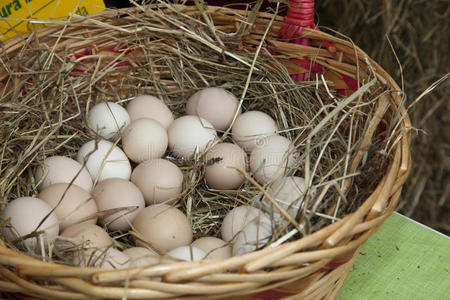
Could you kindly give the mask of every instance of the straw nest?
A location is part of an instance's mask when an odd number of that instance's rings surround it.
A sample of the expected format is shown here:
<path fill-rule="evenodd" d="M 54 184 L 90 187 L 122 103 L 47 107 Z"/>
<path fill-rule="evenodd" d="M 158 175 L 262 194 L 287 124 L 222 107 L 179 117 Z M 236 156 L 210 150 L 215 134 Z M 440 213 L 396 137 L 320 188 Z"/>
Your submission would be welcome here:
<path fill-rule="evenodd" d="M 314 232 L 352 212 L 370 195 L 386 171 L 387 158 L 399 138 L 398 114 L 390 115 L 375 128 L 370 128 L 379 99 L 393 91 L 377 82 L 370 70 L 360 74 L 360 88 L 349 97 L 345 97 L 335 91 L 334 83 L 318 77 L 306 82 L 299 82 L 292 79 L 287 68 L 279 61 L 284 57 L 269 54 L 264 38 L 274 37 L 276 31 L 260 25 L 251 11 L 244 18 L 234 25 L 214 26 L 215 18 L 196 8 L 180 12 L 173 6 L 163 5 L 160 10 L 141 11 L 139 7 L 120 14 L 112 12 L 108 15 L 109 22 L 72 15 L 71 23 L 65 23 L 66 29 L 55 34 L 49 25 L 40 35 L 33 34 L 26 38 L 24 45 L 11 56 L 8 49 L 1 54 L 1 143 L 0 192 L 3 209 L 7 202 L 18 197 L 36 195 L 37 191 L 32 172 L 46 157 L 54 155 L 74 156 L 82 144 L 96 137 L 87 124 L 87 112 L 94 104 L 105 101 L 116 101 L 123 104 L 139 94 L 155 95 L 166 103 L 177 117 L 183 115 L 188 97 L 200 89 L 210 86 L 221 87 L 231 92 L 240 100 L 243 110 L 261 110 L 272 116 L 280 128 L 279 133 L 292 141 L 299 156 L 298 162 L 287 174 L 305 177 L 309 190 L 314 192 L 306 195 L 295 219 L 277 226 L 269 243 L 279 243 L 288 239 L 296 239 Z M 264 206 L 261 200 L 268 186 L 261 186 L 254 181 L 251 173 L 244 173 L 248 180 L 239 190 L 223 191 L 210 189 L 203 180 L 203 152 L 187 160 L 176 159 L 168 153 L 166 157 L 176 163 L 184 171 L 185 187 L 176 205 L 186 213 L 192 224 L 195 237 L 217 235 L 224 215 L 235 206 L 244 204 L 256 206 L 271 215 L 270 207 Z M 113 233 L 115 246 L 123 249 L 131 244 L 131 233 Z M 261 26 L 262 43 L 248 35 L 250 25 Z M 97 43 L 94 48 L 81 38 L 83 34 L 96 37 Z M 369 145 L 363 139 L 367 131 L 373 131 L 373 136 Z M 221 141 L 232 141 L 228 131 L 220 134 Z M 56 39 L 56 44 L 47 44 L 46 39 Z M 52 257 L 56 261 L 63 261 L 63 257 Z M 361 144 L 365 146 L 364 152 L 359 151 Z M 7 243 L 12 249 L 18 245 Z"/>

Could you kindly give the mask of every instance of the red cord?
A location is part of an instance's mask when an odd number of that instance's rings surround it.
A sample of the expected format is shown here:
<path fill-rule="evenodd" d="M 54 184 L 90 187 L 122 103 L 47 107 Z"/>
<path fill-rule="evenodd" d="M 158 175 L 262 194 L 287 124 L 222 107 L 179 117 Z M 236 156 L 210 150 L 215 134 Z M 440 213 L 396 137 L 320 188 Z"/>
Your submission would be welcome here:
<path fill-rule="evenodd" d="M 279 33 L 281 37 L 288 39 L 300 34 L 304 27 L 314 28 L 314 0 L 290 0 L 288 5 L 289 5 L 286 17 L 284 19 L 284 23 Z"/>
<path fill-rule="evenodd" d="M 286 17 L 284 19 L 284 23 L 279 33 L 280 37 L 287 39 L 292 43 L 308 46 L 312 45 L 310 39 L 306 38 L 295 38 L 301 35 L 302 30 L 306 27 L 318 30 L 318 29 L 314 23 L 314 8 L 315 0 L 290 0 L 288 5 L 289 5 Z M 308 60 L 295 60 L 295 62 L 303 67 L 310 66 L 309 68 L 313 73 L 322 72 L 322 68 L 318 65 Z M 309 79 L 310 76 L 309 72 L 307 73 L 291 75 L 294 79 L 303 81 Z M 335 55 L 336 49 L 333 44 L 328 41 L 323 41 L 323 43 L 328 50 Z"/>

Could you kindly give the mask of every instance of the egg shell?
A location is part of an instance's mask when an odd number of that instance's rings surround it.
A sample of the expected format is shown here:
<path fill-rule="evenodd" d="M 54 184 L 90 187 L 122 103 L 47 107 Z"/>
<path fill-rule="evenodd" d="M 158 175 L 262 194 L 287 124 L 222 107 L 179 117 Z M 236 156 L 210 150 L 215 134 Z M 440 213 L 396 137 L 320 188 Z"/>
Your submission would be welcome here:
<path fill-rule="evenodd" d="M 296 218 L 298 210 L 301 206 L 306 188 L 305 182 L 304 178 L 296 176 L 289 176 L 287 177 L 279 178 L 272 183 L 267 191 L 268 193 L 291 217 Z M 263 200 L 268 206 L 272 207 L 274 213 L 278 215 L 281 213 L 272 203 L 266 196 Z"/>
<path fill-rule="evenodd" d="M 141 190 L 147 205 L 162 203 L 169 204 L 176 202 L 178 194 L 182 193 L 184 176 L 181 170 L 173 163 L 164 159 L 154 159 L 140 163 L 133 171 L 131 177 L 131 181 Z"/>
<path fill-rule="evenodd" d="M 76 178 L 72 183 L 82 188 L 88 192 L 91 192 L 93 184 L 91 177 L 86 169 L 78 162 L 70 158 L 62 156 L 53 156 L 45 159 L 35 170 L 35 182 L 38 183 L 38 190 L 41 191 L 52 184 L 59 183 L 71 183 L 74 178 Z"/>
<path fill-rule="evenodd" d="M 166 131 L 159 122 L 148 118 L 143 118 L 132 121 L 131 123 L 124 131 L 122 138 L 123 149 L 129 159 L 134 162 L 138 163 L 152 159 L 161 157 L 165 154 L 168 144 L 168 137 Z"/>
<path fill-rule="evenodd" d="M 277 179 L 279 177 L 285 175 L 290 168 L 295 164 L 297 155 L 294 151 L 290 140 L 280 135 L 273 135 L 262 140 L 262 144 L 254 148 L 250 156 L 250 169 L 254 174 L 255 179 L 261 184 L 265 184 Z"/>
<path fill-rule="evenodd" d="M 125 153 L 117 146 L 106 140 L 91 140 L 83 145 L 79 150 L 76 158 L 79 163 L 83 164 L 84 160 L 87 159 L 85 165 L 93 181 L 98 182 L 110 178 L 118 178 L 129 179 L 131 174 L 131 165 Z"/>
<path fill-rule="evenodd" d="M 215 189 L 237 189 L 244 183 L 245 177 L 236 169 L 246 171 L 247 165 L 247 154 L 237 145 L 229 143 L 221 143 L 215 145 L 209 150 L 205 156 L 206 165 L 205 168 L 205 178 L 208 185 Z M 213 163 L 212 160 L 216 160 Z"/>
<path fill-rule="evenodd" d="M 253 251 L 263 246 L 268 243 L 272 235 L 272 223 L 269 217 L 266 214 L 262 213 L 258 216 L 260 217 L 255 218 L 250 222 L 245 225 L 243 229 L 239 232 L 233 241 L 233 248 L 232 252 L 233 256 L 242 255 Z"/>
<path fill-rule="evenodd" d="M 125 108 L 118 104 L 113 102 L 104 102 L 95 105 L 89 110 L 88 117 L 90 128 L 96 133 L 100 136 L 106 139 L 115 139 L 120 136 L 120 134 L 130 123 L 130 118 Z"/>
<path fill-rule="evenodd" d="M 197 92 L 190 97 L 186 105 L 186 113 L 189 115 L 197 115 L 207 120 L 218 130 L 226 130 L 231 124 L 235 115 L 239 115 L 241 113 L 241 109 L 239 106 L 239 102 L 233 94 L 221 88 L 213 87 L 206 88 Z"/>
<path fill-rule="evenodd" d="M 98 261 L 98 265 L 102 268 L 109 269 L 124 269 L 129 267 L 130 257 L 126 254 L 119 250 L 114 248 L 109 248 L 104 255 L 100 257 Z"/>
<path fill-rule="evenodd" d="M 88 248 L 102 248 L 107 247 L 112 245 L 112 240 L 108 233 L 104 229 L 97 225 L 94 224 L 84 223 L 73 225 L 64 230 L 60 235 L 63 237 L 71 238 L 78 244 L 84 243 L 84 246 Z"/>
<path fill-rule="evenodd" d="M 109 178 L 99 183 L 94 189 L 93 193 L 99 211 L 102 212 L 113 209 L 124 208 L 119 211 L 100 216 L 100 223 L 108 227 L 109 230 L 114 231 L 125 231 L 131 228 L 131 224 L 138 213 L 144 209 L 145 205 L 144 197 L 136 185 L 129 181 L 121 178 Z"/>
<path fill-rule="evenodd" d="M 237 117 L 233 125 L 232 130 L 232 137 L 234 141 L 248 153 L 250 153 L 255 147 L 261 143 L 261 139 L 273 135 L 278 131 L 278 127 L 275 121 L 267 114 L 263 112 L 259 111 L 247 111 Z"/>
<path fill-rule="evenodd" d="M 213 142 L 217 135 L 217 134 L 213 126 L 209 121 L 197 116 L 187 115 L 174 120 L 168 129 L 169 147 L 174 156 L 188 158 L 196 152 L 202 152 L 207 146 Z"/>
<path fill-rule="evenodd" d="M 96 203 L 93 197 L 87 192 L 81 188 L 75 185 L 71 185 L 67 183 L 57 183 L 49 186 L 42 191 L 37 197 L 49 204 L 54 210 L 59 221 L 60 230 L 62 231 L 73 224 L 82 223 L 80 222 L 94 224 L 98 221 L 95 215 L 98 211 Z"/>
<path fill-rule="evenodd" d="M 206 255 L 206 253 L 202 250 L 196 247 L 190 246 L 182 246 L 171 250 L 167 254 L 165 258 L 161 259 L 161 264 L 173 263 L 179 261 L 179 260 L 186 261 L 199 261 L 203 259 Z"/>
<path fill-rule="evenodd" d="M 1 214 L 1 218 L 4 220 L 10 219 L 10 223 L 11 227 L 7 226 L 2 226 L 2 232 L 7 241 L 12 241 L 18 238 L 34 232 L 36 230 L 45 232 L 41 236 L 44 240 L 44 245 L 51 243 L 55 240 L 59 232 L 59 225 L 57 216 L 48 203 L 40 199 L 32 197 L 21 197 L 9 202 Z M 39 245 L 36 241 L 36 237 L 32 237 L 23 241 L 26 247 L 34 251 Z M 42 224 L 38 227 L 41 222 L 48 214 L 48 216 Z"/>
<path fill-rule="evenodd" d="M 229 242 L 233 240 L 236 235 L 248 224 L 259 218 L 263 213 L 262 211 L 254 207 L 245 205 L 236 207 L 229 211 L 225 217 L 222 223 L 221 230 L 221 234 L 222 238 L 225 242 Z"/>
<path fill-rule="evenodd" d="M 205 259 L 225 259 L 231 257 L 232 253 L 232 249 L 231 246 L 221 239 L 214 237 L 203 237 L 194 241 L 191 246 L 198 248 L 202 250 L 206 253 Z"/>
<path fill-rule="evenodd" d="M 164 102 L 153 96 L 147 95 L 140 95 L 130 101 L 127 107 L 128 114 L 129 114 L 132 121 L 142 118 L 149 118 L 158 121 L 166 130 L 174 119 L 173 115 L 171 111 Z"/>
<path fill-rule="evenodd" d="M 133 224 L 133 228 L 144 237 L 145 240 L 149 242 L 158 249 L 169 251 L 178 247 L 188 245 L 192 242 L 192 228 L 190 223 L 186 216 L 178 209 L 165 204 L 157 204 L 155 205 L 151 205 L 142 210 L 135 218 Z M 145 244 L 139 240 L 136 241 L 137 247 Z"/>
<path fill-rule="evenodd" d="M 130 257 L 129 267 L 141 267 L 158 264 L 160 261 L 160 256 L 155 252 L 147 248 L 143 247 L 133 247 L 123 250 L 122 252 Z"/>

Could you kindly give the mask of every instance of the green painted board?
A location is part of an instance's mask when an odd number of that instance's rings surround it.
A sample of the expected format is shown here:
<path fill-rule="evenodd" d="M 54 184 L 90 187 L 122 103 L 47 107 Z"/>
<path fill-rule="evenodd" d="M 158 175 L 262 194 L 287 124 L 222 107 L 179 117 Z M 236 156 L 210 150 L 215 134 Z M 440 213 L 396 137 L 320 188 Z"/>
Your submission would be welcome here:
<path fill-rule="evenodd" d="M 387 219 L 378 232 L 366 242 L 354 264 L 339 293 L 336 300 L 371 299 L 416 300 L 445 300 L 450 299 L 450 238 L 403 216 L 395 213 Z"/>

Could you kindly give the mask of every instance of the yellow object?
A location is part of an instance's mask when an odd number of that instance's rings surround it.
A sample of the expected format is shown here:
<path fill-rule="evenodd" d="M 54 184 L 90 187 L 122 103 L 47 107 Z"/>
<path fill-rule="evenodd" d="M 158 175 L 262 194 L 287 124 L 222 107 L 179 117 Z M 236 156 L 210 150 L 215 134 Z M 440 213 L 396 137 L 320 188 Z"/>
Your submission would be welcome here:
<path fill-rule="evenodd" d="M 69 14 L 73 13 L 81 15 L 93 14 L 103 11 L 105 7 L 103 0 L 0 0 L 0 40 L 3 41 L 16 35 L 30 32 L 35 28 L 42 27 L 46 23 L 30 23 L 29 20 L 39 20 L 60 21 L 66 18 Z"/>

